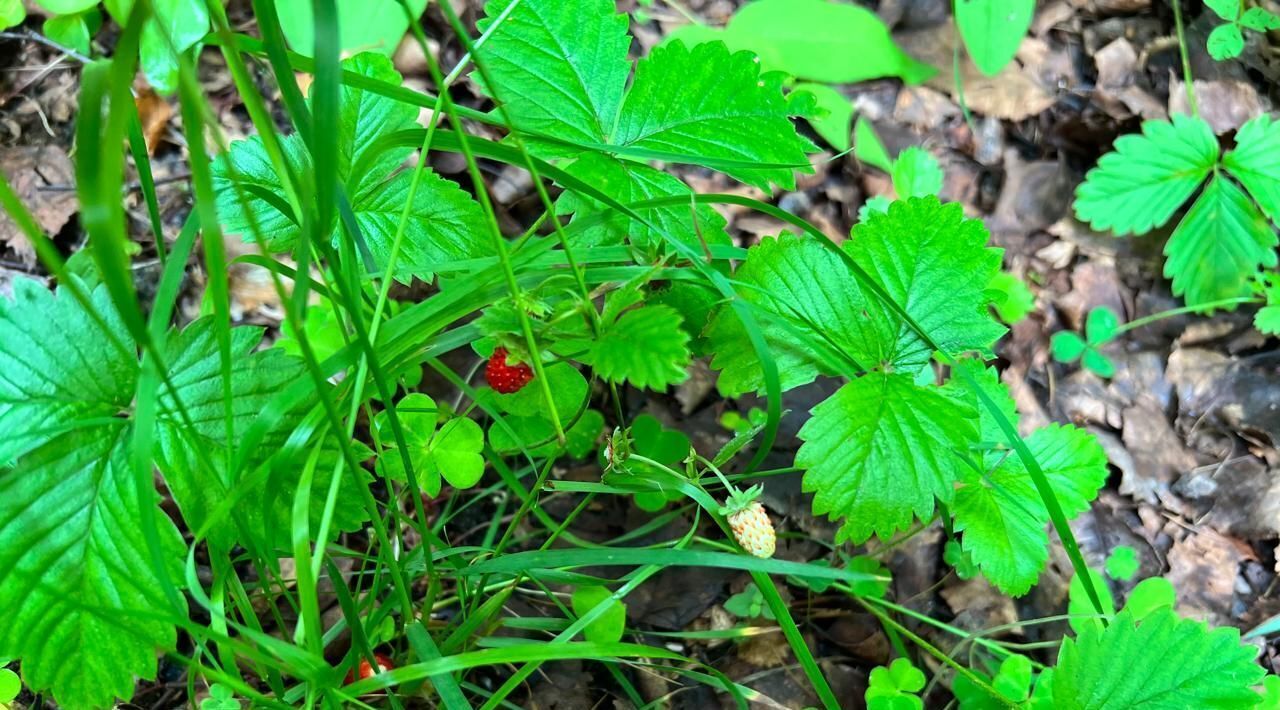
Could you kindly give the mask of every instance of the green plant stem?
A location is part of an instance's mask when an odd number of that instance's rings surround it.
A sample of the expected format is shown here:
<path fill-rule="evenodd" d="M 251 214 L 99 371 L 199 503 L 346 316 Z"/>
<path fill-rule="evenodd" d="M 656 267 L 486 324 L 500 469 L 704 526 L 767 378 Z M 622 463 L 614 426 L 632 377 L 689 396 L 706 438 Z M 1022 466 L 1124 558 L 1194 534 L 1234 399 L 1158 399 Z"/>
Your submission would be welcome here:
<path fill-rule="evenodd" d="M 1180 5 L 1181 0 L 1170 0 L 1174 16 L 1176 33 L 1178 41 L 1181 61 L 1184 77 L 1185 88 L 1189 106 L 1194 116 L 1199 117 L 1198 105 L 1194 89 L 1192 72 Z"/>
<path fill-rule="evenodd" d="M 1115 336 L 1144 326 L 1157 321 L 1186 314 L 1197 314 L 1219 308 L 1238 305 L 1260 303 L 1263 299 L 1255 297 L 1237 297 L 1218 300 L 1195 306 L 1185 306 L 1167 310 L 1139 318 L 1119 326 L 1114 331 Z"/>

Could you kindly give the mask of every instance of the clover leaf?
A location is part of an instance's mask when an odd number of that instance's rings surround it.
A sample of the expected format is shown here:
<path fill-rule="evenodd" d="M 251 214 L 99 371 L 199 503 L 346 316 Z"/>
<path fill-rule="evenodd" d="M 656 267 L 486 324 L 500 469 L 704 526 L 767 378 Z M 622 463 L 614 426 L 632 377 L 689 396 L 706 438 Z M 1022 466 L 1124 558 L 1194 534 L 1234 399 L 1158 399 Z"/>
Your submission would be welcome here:
<path fill-rule="evenodd" d="M 402 398 L 396 405 L 396 413 L 401 422 L 408 447 L 407 454 L 424 492 L 432 496 L 438 495 L 444 480 L 456 488 L 470 488 L 479 481 L 484 472 L 485 462 L 482 454 L 484 443 L 483 431 L 475 421 L 463 416 L 448 417 L 437 427 L 441 412 L 432 398 L 422 393 L 412 393 Z M 389 415 L 384 411 L 375 418 L 375 425 L 384 444 L 391 444 L 378 456 L 377 469 L 382 476 L 395 480 L 405 480 L 404 455 L 393 447 Z"/>
<path fill-rule="evenodd" d="M 1114 312 L 1104 306 L 1099 306 L 1090 311 L 1086 320 L 1085 339 L 1070 331 L 1061 331 L 1054 334 L 1051 340 L 1051 350 L 1055 360 L 1065 363 L 1070 363 L 1080 359 L 1085 368 L 1104 378 L 1111 378 L 1115 373 L 1115 367 L 1111 360 L 1098 349 L 1115 338 L 1118 331 L 1118 319 Z"/>
<path fill-rule="evenodd" d="M 888 667 L 878 666 L 871 671 L 868 688 L 864 696 L 869 710 L 920 710 L 924 706 L 917 694 L 924 688 L 926 680 L 925 675 L 905 658 L 898 658 Z"/>

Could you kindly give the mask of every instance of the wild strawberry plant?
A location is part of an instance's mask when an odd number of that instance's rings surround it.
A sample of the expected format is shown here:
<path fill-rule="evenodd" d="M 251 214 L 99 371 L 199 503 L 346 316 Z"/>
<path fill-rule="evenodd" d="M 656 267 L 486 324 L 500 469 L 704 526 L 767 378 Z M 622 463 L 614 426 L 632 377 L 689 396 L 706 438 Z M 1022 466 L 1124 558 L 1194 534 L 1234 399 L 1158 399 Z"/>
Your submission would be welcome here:
<path fill-rule="evenodd" d="M 545 661 L 602 658 L 622 693 L 640 698 L 625 668 L 628 660 L 723 691 L 742 707 L 754 693 L 701 661 L 649 643 L 628 618 L 627 596 L 668 566 L 715 566 L 749 573 L 752 595 L 734 606 L 774 620 L 823 706 L 840 706 L 776 583 L 849 596 L 902 638 L 920 640 L 899 617 L 951 628 L 888 599 L 888 571 L 873 554 L 850 555 L 845 543 L 892 542 L 937 522 L 948 536 L 948 562 L 1014 596 L 1029 591 L 1047 564 L 1051 523 L 1076 567 L 1085 618 L 1050 670 L 987 641 L 995 667 L 970 667 L 921 642 L 951 669 L 959 702 L 1108 708 L 1157 700 L 1168 705 L 1256 704 L 1262 671 L 1233 630 L 1210 630 L 1157 604 L 1113 613 L 1103 579 L 1087 571 L 1067 522 L 1087 508 L 1107 477 L 1105 453 L 1087 431 L 1056 423 L 1019 437 L 1017 408 L 990 361 L 1005 329 L 991 312 L 1001 260 L 981 223 L 931 196 L 913 196 L 873 211 L 838 245 L 805 221 L 747 197 L 699 194 L 655 163 L 698 165 L 762 189 L 793 187 L 815 147 L 795 130 L 782 76 L 721 42 L 669 43 L 633 63 L 626 19 L 606 0 L 493 0 L 474 40 L 444 4 L 493 111 L 455 106 L 448 77 L 425 51 L 438 94 L 409 91 L 385 56 L 365 53 L 341 61 L 338 4 L 314 3 L 313 59 L 289 53 L 273 2 L 255 2 L 261 39 L 234 34 L 218 4 L 209 4 L 213 44 L 225 59 L 259 134 L 221 148 L 215 160 L 192 150 L 193 215 L 165 253 L 158 296 L 144 307 L 133 287 L 121 200 L 134 52 L 86 66 L 78 137 L 78 187 L 91 259 L 72 272 L 2 180 L 0 201 L 31 238 L 58 287 L 21 279 L 0 306 L 0 492 L 0 657 L 19 659 L 24 683 L 67 707 L 104 707 L 131 696 L 137 678 L 155 678 L 160 650 L 221 703 L 243 697 L 258 706 L 339 705 L 428 694 L 443 707 L 499 706 Z M 778 429 L 782 391 L 834 377 L 842 386 L 807 413 L 795 462 L 816 512 L 839 522 L 830 560 L 775 560 L 777 528 L 753 481 Z M 694 358 L 709 360 L 725 397 L 761 392 L 768 406 L 717 452 L 699 452 L 685 435 L 626 407 L 627 392 L 662 391 L 685 380 Z M 255 243 L 286 313 L 283 346 L 262 348 L 262 330 L 230 326 L 223 233 Z M 521 234 L 503 233 L 479 161 L 522 167 L 532 175 L 543 215 Z M 594 498 L 632 496 L 654 521 L 605 543 L 579 538 L 571 524 Z M 742 250 L 729 239 L 717 202 L 764 211 L 797 229 Z M 188 145 L 218 144 L 189 56 L 174 55 Z M 873 674 L 875 703 L 917 706 L 924 683 L 908 662 Z M 200 235 L 206 316 L 173 327 L 178 288 Z M 271 66 L 292 129 L 278 133 L 249 75 L 249 61 Z M 470 190 L 429 168 L 432 151 L 462 154 Z M 508 601 L 534 587 L 557 619 L 508 614 Z M 557 478 L 557 463 L 591 459 L 599 447 L 600 480 Z M 690 517 L 709 524 L 644 548 L 634 542 Z M 151 8 L 143 2 L 122 30 L 120 47 L 135 47 Z M 497 509 L 477 537 L 462 515 L 487 500 Z M 468 678 L 480 666 L 512 667 L 496 689 Z M 567 515 L 548 504 L 550 494 L 582 496 Z M 1173 676 L 1160 656 L 1132 650 L 1162 648 L 1181 661 Z M 616 578 L 581 574 L 583 566 L 630 569 Z M 336 598 L 340 619 L 321 614 L 321 594 Z M 305 96 L 294 70 L 315 75 Z M 901 155 L 905 186 L 917 162 Z M 549 586 L 573 586 L 568 605 Z M 505 137 L 482 139 L 477 123 Z"/>

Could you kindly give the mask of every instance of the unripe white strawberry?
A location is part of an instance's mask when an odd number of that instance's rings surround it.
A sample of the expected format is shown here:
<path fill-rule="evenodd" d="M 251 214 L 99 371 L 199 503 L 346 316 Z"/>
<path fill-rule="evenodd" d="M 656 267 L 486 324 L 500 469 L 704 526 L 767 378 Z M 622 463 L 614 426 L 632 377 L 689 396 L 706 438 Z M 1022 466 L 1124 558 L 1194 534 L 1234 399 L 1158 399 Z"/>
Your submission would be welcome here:
<path fill-rule="evenodd" d="M 762 558 L 769 558 L 774 554 L 776 546 L 776 535 L 770 519 L 762 504 L 758 501 L 751 501 L 746 507 L 728 515 L 727 519 L 736 540 L 745 550 L 754 556 Z"/>

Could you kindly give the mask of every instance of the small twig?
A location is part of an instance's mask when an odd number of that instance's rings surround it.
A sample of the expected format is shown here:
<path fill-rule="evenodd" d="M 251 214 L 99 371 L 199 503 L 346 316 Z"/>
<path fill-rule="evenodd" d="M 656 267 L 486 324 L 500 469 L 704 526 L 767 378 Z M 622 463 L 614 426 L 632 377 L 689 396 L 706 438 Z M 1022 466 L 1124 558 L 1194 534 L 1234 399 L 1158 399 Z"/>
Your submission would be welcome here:
<path fill-rule="evenodd" d="M 92 62 L 92 58 L 80 53 L 74 49 L 60 44 L 36 32 L 29 30 L 25 32 L 0 32 L 0 39 L 21 40 L 33 41 L 56 50 L 84 64 Z"/>

